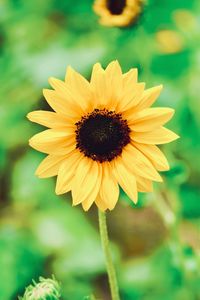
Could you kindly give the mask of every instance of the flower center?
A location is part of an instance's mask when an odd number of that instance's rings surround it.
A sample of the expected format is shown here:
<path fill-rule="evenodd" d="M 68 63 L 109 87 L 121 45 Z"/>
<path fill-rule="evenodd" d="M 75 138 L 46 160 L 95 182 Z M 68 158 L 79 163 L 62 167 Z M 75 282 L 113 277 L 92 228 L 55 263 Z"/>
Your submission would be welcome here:
<path fill-rule="evenodd" d="M 121 154 L 123 147 L 130 142 L 130 135 L 129 137 L 130 130 L 126 120 L 123 120 L 121 114 L 116 114 L 115 112 L 104 109 L 103 110 L 95 109 L 93 112 L 83 117 L 82 117 L 80 121 L 76 123 L 77 128 L 76 133 L 76 148 L 83 152 L 85 156 L 89 157 L 96 161 L 102 162 L 106 161 L 110 161 L 117 156 Z"/>
<path fill-rule="evenodd" d="M 120 15 L 123 11 L 126 5 L 126 0 L 107 0 L 107 7 L 111 14 L 116 15 Z"/>

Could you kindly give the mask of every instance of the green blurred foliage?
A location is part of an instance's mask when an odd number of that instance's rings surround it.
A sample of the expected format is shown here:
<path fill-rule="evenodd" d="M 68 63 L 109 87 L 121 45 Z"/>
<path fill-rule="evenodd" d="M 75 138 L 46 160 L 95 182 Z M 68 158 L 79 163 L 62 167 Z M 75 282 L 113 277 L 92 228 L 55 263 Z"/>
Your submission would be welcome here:
<path fill-rule="evenodd" d="M 199 0 L 150 0 L 143 6 L 143 11 L 136 24 L 128 28 L 107 28 L 98 24 L 98 18 L 92 10 L 93 0 L 75 1 L 70 0 L 62 1 L 48 0 L 44 1 L 8 0 L 0 0 L 0 138 L 0 176 L 1 180 L 0 197 L 1 204 L 0 235 L 0 300 L 14 300 L 33 279 L 37 280 L 40 275 L 50 277 L 53 273 L 62 285 L 62 299 L 80 300 L 92 294 L 103 299 L 109 299 L 108 287 L 106 283 L 105 267 L 97 229 L 95 207 L 88 213 L 83 213 L 80 208 L 71 207 L 70 194 L 58 198 L 54 193 L 55 179 L 38 180 L 33 173 L 44 156 L 28 148 L 28 139 L 42 128 L 27 122 L 26 115 L 30 110 L 47 108 L 41 92 L 42 88 L 48 87 L 47 79 L 51 76 L 63 78 L 67 64 L 71 65 L 89 79 L 93 63 L 100 61 L 104 66 L 111 60 L 118 59 L 124 71 L 134 66 L 139 67 L 139 80 L 147 82 L 147 87 L 163 83 L 165 88 L 156 105 L 173 107 L 177 110 L 174 118 L 168 126 L 181 136 L 179 140 L 163 148 L 170 162 L 171 171 L 163 173 L 164 183 L 155 186 L 155 194 L 141 194 L 137 207 L 122 193 L 116 216 L 109 213 L 109 227 L 110 235 L 114 242 L 112 246 L 113 257 L 117 266 L 122 300 L 172 300 L 200 300 L 199 279 L 199 258 L 200 244 L 199 240 L 200 194 L 199 190 L 200 162 L 200 107 L 198 101 L 200 90 L 199 80 L 200 72 L 200 5 Z M 128 220 L 124 229 L 120 224 L 124 224 L 124 219 Z"/>

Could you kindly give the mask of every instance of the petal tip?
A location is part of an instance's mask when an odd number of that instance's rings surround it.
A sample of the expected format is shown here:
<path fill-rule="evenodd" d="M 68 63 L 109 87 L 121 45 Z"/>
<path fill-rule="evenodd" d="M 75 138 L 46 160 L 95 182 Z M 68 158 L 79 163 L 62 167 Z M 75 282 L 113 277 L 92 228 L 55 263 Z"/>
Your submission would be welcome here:
<path fill-rule="evenodd" d="M 41 174 L 41 173 L 36 170 L 35 172 L 35 176 L 36 176 L 41 179 L 44 178 Z"/>
<path fill-rule="evenodd" d="M 107 210 L 108 208 L 110 212 L 111 211 L 115 208 L 116 204 L 115 202 L 115 205 L 109 206 L 109 204 Z M 104 212 L 106 210 L 105 208 Z"/>
<path fill-rule="evenodd" d="M 33 137 L 28 140 L 28 144 L 32 147 L 33 147 Z"/>
<path fill-rule="evenodd" d="M 169 117 L 172 118 L 173 117 L 175 113 L 175 109 L 171 108 L 170 109 L 171 116 Z"/>
<path fill-rule="evenodd" d="M 121 68 L 120 64 L 118 60 L 114 60 L 112 61 L 107 65 L 106 69 L 108 72 L 108 70 L 112 72 L 115 72 L 116 70 L 121 73 Z"/>
<path fill-rule="evenodd" d="M 102 63 L 98 62 L 94 64 L 93 66 L 94 70 L 96 68 L 102 68 L 101 64 Z"/>
<path fill-rule="evenodd" d="M 83 210 L 86 212 L 88 212 L 88 211 L 90 207 L 84 206 L 82 203 Z"/>
<path fill-rule="evenodd" d="M 55 80 L 55 78 L 51 76 L 51 77 L 48 78 L 48 82 L 50 83 Z"/>
<path fill-rule="evenodd" d="M 45 89 L 42 89 L 43 96 L 46 98 L 49 92 L 50 91 L 52 90 L 47 89 L 43 88 Z"/>
<path fill-rule="evenodd" d="M 42 175 L 42 171 L 40 167 L 40 165 L 36 170 L 34 174 L 36 176 L 41 179 L 44 178 L 46 178 Z"/>
<path fill-rule="evenodd" d="M 180 138 L 180 136 L 174 132 L 172 131 L 173 136 L 172 137 L 172 138 L 170 142 L 172 142 Z"/>
<path fill-rule="evenodd" d="M 98 208 L 100 211 L 105 212 L 106 212 L 106 211 L 108 208 L 103 209 L 101 208 L 102 209 Z M 113 209 L 108 209 L 111 211 Z"/>
<path fill-rule="evenodd" d="M 164 170 L 161 171 L 165 171 L 163 172 L 168 171 L 170 170 L 170 168 L 169 163 L 168 165 L 166 165 Z"/>
<path fill-rule="evenodd" d="M 61 190 L 57 188 L 59 187 L 56 187 L 55 192 L 56 195 L 61 195 L 63 193 L 60 191 Z"/>
<path fill-rule="evenodd" d="M 49 84 L 53 87 L 55 81 L 59 80 L 58 79 L 54 77 L 49 77 L 48 80 Z"/>
<path fill-rule="evenodd" d="M 48 81 L 51 86 L 53 79 L 53 77 L 49 77 L 48 80 Z"/>
<path fill-rule="evenodd" d="M 98 62 L 94 64 L 92 70 L 91 78 L 90 82 L 91 84 L 93 80 L 91 79 L 95 78 L 96 78 L 96 77 L 99 73 L 104 72 L 104 70 L 99 62 Z"/>
<path fill-rule="evenodd" d="M 27 119 L 31 121 L 31 118 L 32 112 L 29 112 L 26 116 Z"/>
<path fill-rule="evenodd" d="M 70 73 L 74 72 L 75 71 L 70 64 L 67 68 L 67 72 Z"/>
<path fill-rule="evenodd" d="M 132 201 L 135 203 L 133 204 L 137 204 L 138 200 L 138 193 L 136 191 L 135 195 L 136 196 L 132 198 Z"/>
<path fill-rule="evenodd" d="M 137 202 L 138 204 L 138 199 L 134 199 L 132 200 L 136 206 Z"/>

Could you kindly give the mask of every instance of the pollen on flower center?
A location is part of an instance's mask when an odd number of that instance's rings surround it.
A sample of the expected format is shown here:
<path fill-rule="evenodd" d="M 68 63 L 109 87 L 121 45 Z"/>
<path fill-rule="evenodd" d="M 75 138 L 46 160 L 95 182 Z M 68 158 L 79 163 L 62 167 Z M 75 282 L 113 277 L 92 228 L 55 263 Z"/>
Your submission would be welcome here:
<path fill-rule="evenodd" d="M 130 131 L 126 120 L 123 120 L 121 114 L 117 114 L 112 111 L 95 109 L 93 112 L 83 117 L 80 121 L 76 123 L 77 128 L 76 133 L 76 148 L 83 152 L 85 156 L 89 157 L 99 162 L 110 161 L 117 156 L 121 154 L 123 147 L 129 143 L 130 139 L 129 135 Z"/>
<path fill-rule="evenodd" d="M 107 0 L 107 6 L 111 14 L 116 15 L 120 15 L 123 11 L 126 5 L 126 0 Z"/>

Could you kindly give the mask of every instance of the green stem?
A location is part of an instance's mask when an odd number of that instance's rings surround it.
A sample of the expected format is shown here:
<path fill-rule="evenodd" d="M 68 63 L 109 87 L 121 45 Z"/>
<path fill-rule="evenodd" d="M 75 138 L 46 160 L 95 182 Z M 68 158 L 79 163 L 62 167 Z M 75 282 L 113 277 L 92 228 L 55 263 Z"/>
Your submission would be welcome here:
<path fill-rule="evenodd" d="M 120 300 L 119 293 L 118 285 L 116 275 L 115 269 L 113 264 L 110 250 L 109 245 L 109 241 L 107 228 L 106 219 L 106 215 L 103 211 L 102 213 L 99 209 L 98 213 L 99 219 L 99 225 L 101 240 L 103 251 L 105 256 L 107 272 L 108 274 L 110 288 L 111 292 L 112 300 Z"/>

